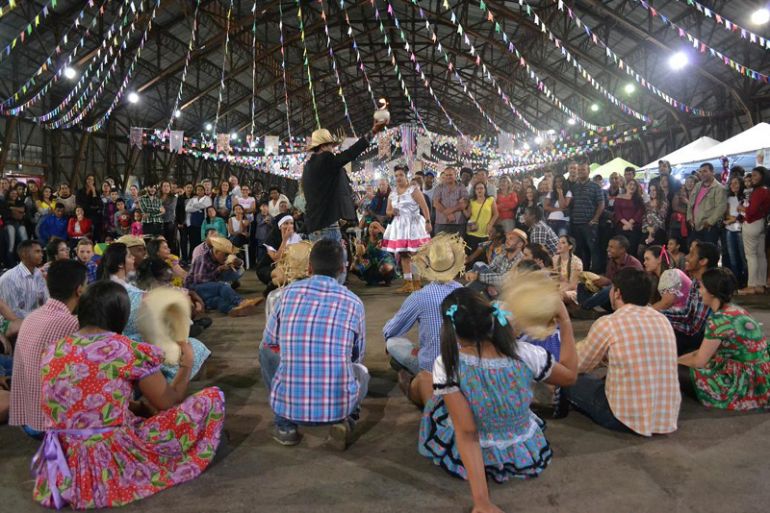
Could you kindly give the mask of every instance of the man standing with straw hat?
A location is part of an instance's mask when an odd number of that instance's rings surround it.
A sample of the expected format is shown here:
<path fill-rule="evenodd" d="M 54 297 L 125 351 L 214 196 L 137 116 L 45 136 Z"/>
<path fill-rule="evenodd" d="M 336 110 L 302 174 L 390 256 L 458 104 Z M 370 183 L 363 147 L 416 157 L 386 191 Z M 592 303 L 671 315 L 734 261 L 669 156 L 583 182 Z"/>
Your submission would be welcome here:
<path fill-rule="evenodd" d="M 384 128 L 386 123 L 375 122 L 371 131 L 363 136 L 348 149 L 337 154 L 332 152 L 339 142 L 326 128 L 313 131 L 307 150 L 311 155 L 305 164 L 302 177 L 302 185 L 306 200 L 305 225 L 310 240 L 314 242 L 323 239 L 342 241 L 342 235 L 339 226 L 339 220 L 346 218 L 355 219 L 355 207 L 352 202 L 349 182 L 344 166 L 351 162 L 367 149 L 372 138 Z M 342 272 L 338 278 L 341 284 L 345 282 L 346 272 Z"/>
<path fill-rule="evenodd" d="M 440 306 L 443 300 L 454 290 L 463 286 L 454 279 L 464 270 L 465 254 L 465 244 L 458 234 L 440 233 L 418 251 L 413 260 L 421 276 L 431 283 L 410 295 L 393 318 L 383 327 L 383 335 L 386 341 L 386 349 L 391 358 L 391 365 L 399 371 L 399 385 L 410 400 L 421 407 L 420 397 L 429 397 L 432 392 L 432 373 L 434 361 L 440 353 L 440 335 L 442 320 Z M 411 341 L 404 337 L 415 323 L 419 323 L 419 350 L 415 349 Z"/>

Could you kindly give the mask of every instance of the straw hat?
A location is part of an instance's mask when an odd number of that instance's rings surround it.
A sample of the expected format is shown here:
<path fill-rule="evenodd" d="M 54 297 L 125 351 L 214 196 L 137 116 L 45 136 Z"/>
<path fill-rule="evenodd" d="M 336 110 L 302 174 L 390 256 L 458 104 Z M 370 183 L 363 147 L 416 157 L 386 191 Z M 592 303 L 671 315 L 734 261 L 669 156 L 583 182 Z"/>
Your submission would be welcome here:
<path fill-rule="evenodd" d="M 465 261 L 465 244 L 458 234 L 452 234 L 440 233 L 418 251 L 412 261 L 417 268 L 419 275 L 430 281 L 438 281 L 445 282 L 453 280 L 456 276 L 464 271 Z"/>
<path fill-rule="evenodd" d="M 226 253 L 230 255 L 235 255 L 243 249 L 235 247 L 227 238 L 221 237 L 213 237 L 209 239 L 210 246 L 215 250 Z"/>
<path fill-rule="evenodd" d="M 510 272 L 506 278 L 501 296 L 502 300 L 510 310 L 517 328 L 536 340 L 543 340 L 553 333 L 555 329 L 555 318 L 559 313 L 562 301 L 557 282 L 551 278 L 546 271 L 524 271 L 522 272 Z"/>
<path fill-rule="evenodd" d="M 310 144 L 309 142 L 306 148 L 307 151 L 311 151 L 320 146 L 326 144 L 339 144 L 340 141 L 332 135 L 330 131 L 326 129 L 318 129 L 312 132 Z"/>
<path fill-rule="evenodd" d="M 527 233 L 523 230 L 518 228 L 514 228 L 516 229 L 512 230 L 514 234 L 518 236 L 525 244 L 528 243 L 528 237 Z"/>
<path fill-rule="evenodd" d="M 585 271 L 581 272 L 578 278 L 579 282 L 584 284 L 586 288 L 589 292 L 594 293 L 598 292 L 599 288 L 594 282 L 594 281 L 602 277 L 592 272 Z"/>
<path fill-rule="evenodd" d="M 274 280 L 278 286 L 283 286 L 294 281 L 308 277 L 309 258 L 313 244 L 309 241 L 303 241 L 287 246 L 281 258 L 276 264 Z"/>
<path fill-rule="evenodd" d="M 175 365 L 179 363 L 181 351 L 178 341 L 188 340 L 191 312 L 190 298 L 181 290 L 169 287 L 160 287 L 150 291 L 144 295 L 139 310 L 137 318 L 137 326 L 143 340 L 158 347 L 163 350 L 166 364 Z"/>
<path fill-rule="evenodd" d="M 140 246 L 145 247 L 145 243 L 143 238 L 138 236 L 130 235 L 124 235 L 113 242 L 125 244 L 129 248 Z"/>

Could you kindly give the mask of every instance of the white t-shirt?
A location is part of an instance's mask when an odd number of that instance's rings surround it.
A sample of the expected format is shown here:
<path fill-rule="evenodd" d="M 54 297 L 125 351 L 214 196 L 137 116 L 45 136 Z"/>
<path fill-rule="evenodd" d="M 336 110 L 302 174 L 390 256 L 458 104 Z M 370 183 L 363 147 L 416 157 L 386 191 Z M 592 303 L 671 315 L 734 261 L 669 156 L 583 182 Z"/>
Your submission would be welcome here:
<path fill-rule="evenodd" d="M 548 220 L 559 221 L 569 221 L 569 216 L 565 215 L 564 211 L 554 211 L 550 212 L 547 218 Z M 551 207 L 558 208 L 560 207 L 558 199 L 552 203 Z M 572 191 L 567 191 L 564 198 L 572 198 Z"/>
<path fill-rule="evenodd" d="M 737 209 L 740 203 L 737 196 L 728 196 L 727 200 L 728 208 L 728 214 L 729 216 L 737 218 L 739 214 Z M 737 221 L 729 224 L 725 224 L 725 228 L 729 231 L 734 232 L 742 231 L 742 223 Z"/>

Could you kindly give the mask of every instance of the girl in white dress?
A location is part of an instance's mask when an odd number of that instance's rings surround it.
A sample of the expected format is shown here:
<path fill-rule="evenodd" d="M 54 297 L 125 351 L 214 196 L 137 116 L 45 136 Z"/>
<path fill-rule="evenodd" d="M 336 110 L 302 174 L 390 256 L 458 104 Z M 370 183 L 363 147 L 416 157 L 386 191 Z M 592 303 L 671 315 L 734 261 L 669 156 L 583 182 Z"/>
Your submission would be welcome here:
<path fill-rule="evenodd" d="M 411 253 L 417 252 L 421 246 L 430 241 L 429 233 L 431 228 L 430 217 L 427 204 L 421 191 L 415 186 L 410 186 L 405 166 L 396 166 L 395 173 L 396 186 L 389 196 L 386 212 L 388 216 L 392 216 L 393 220 L 388 226 L 383 236 L 382 249 L 400 255 L 401 263 L 405 285 L 397 291 L 410 293 L 420 288 L 419 279 L 413 279 L 411 268 Z"/>

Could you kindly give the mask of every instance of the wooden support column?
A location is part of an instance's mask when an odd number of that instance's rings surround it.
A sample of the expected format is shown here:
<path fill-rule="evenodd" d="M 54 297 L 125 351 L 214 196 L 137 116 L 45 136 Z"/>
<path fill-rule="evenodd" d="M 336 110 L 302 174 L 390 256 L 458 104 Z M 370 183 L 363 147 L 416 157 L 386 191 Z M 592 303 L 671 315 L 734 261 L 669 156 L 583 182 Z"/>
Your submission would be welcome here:
<path fill-rule="evenodd" d="M 73 164 L 73 169 L 68 181 L 72 190 L 77 190 L 79 183 L 79 170 L 82 162 L 86 157 L 91 134 L 90 132 L 84 132 L 80 140 L 78 152 L 75 157 Z"/>
<path fill-rule="evenodd" d="M 10 147 L 13 133 L 16 127 L 17 119 L 16 117 L 7 118 L 6 125 L 6 129 L 3 137 L 2 146 L 0 149 L 0 175 L 5 175 L 5 167 L 10 151 Z"/>

